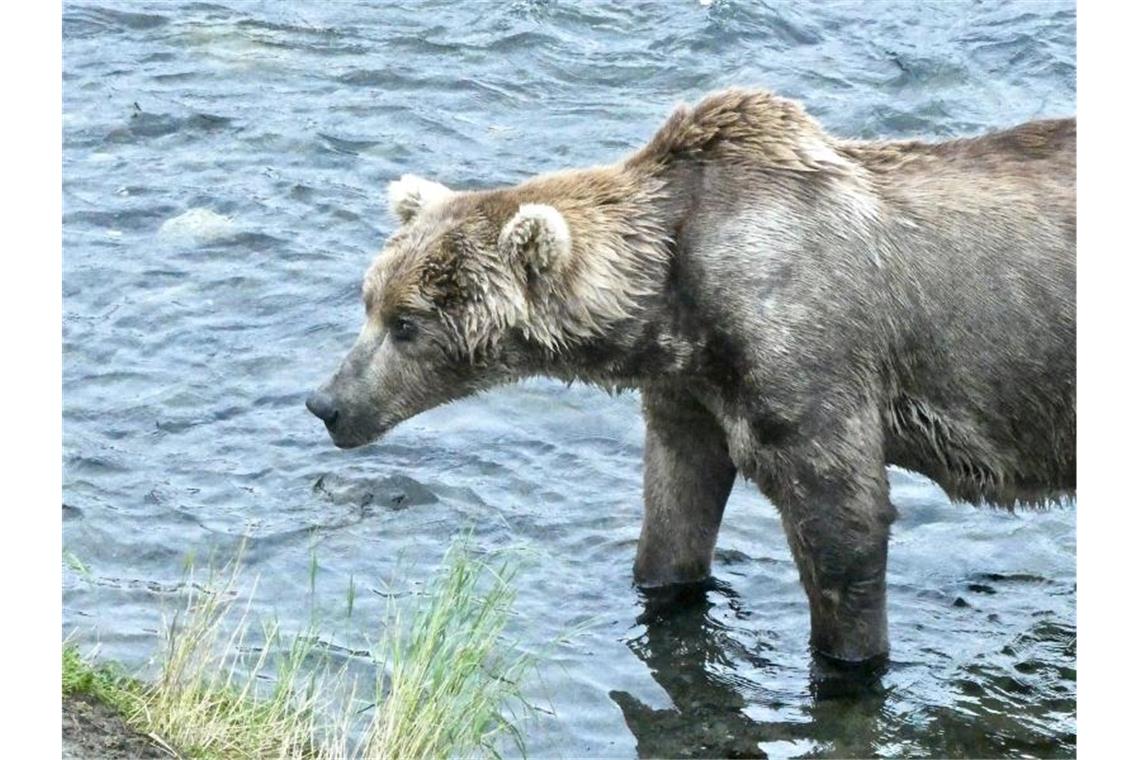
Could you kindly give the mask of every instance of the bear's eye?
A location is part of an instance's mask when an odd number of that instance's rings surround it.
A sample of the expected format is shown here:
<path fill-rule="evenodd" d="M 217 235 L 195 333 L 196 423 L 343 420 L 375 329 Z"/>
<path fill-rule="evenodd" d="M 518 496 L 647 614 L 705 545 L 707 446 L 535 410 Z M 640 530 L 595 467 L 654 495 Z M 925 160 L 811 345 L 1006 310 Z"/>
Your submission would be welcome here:
<path fill-rule="evenodd" d="M 390 332 L 394 340 L 401 342 L 407 342 L 413 340 L 416 334 L 417 330 L 416 324 L 409 318 L 400 316 L 392 320 L 390 327 Z"/>

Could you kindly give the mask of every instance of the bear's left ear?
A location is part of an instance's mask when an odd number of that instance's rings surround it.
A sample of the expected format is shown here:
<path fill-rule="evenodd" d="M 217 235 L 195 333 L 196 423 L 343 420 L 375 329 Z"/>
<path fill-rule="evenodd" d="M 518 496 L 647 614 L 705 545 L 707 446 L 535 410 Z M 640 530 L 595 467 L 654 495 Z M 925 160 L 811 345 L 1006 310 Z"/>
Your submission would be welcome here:
<path fill-rule="evenodd" d="M 503 256 L 509 260 L 526 262 L 539 272 L 546 272 L 556 269 L 568 260 L 571 249 L 571 237 L 569 228 L 563 215 L 554 207 L 544 204 L 528 204 L 520 205 L 518 212 L 504 225 L 499 237 L 499 247 Z"/>
<path fill-rule="evenodd" d="M 388 186 L 389 205 L 392 212 L 403 224 L 407 223 L 426 207 L 444 200 L 455 193 L 442 184 L 407 173 L 398 180 L 390 182 Z"/>

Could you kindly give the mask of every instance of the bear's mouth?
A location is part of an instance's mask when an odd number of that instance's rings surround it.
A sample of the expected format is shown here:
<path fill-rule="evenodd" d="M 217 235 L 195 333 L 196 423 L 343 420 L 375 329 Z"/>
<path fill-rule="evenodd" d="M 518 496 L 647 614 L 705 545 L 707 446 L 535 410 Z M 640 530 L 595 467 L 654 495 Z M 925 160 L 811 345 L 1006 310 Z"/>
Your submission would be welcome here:
<path fill-rule="evenodd" d="M 378 440 L 389 430 L 391 426 L 380 426 L 366 432 L 354 427 L 346 428 L 339 426 L 326 425 L 330 438 L 336 447 L 343 450 L 348 450 L 361 447 Z"/>
<path fill-rule="evenodd" d="M 392 426 L 383 424 L 383 420 L 377 420 L 373 423 L 356 415 L 346 414 L 343 410 L 331 419 L 325 420 L 325 429 L 337 449 L 357 449 L 380 438 L 385 433 L 391 430 Z"/>
<path fill-rule="evenodd" d="M 358 448 L 365 445 L 371 441 L 364 439 L 348 439 L 336 436 L 335 434 L 330 434 L 331 439 L 336 447 L 343 450 L 348 450 Z"/>

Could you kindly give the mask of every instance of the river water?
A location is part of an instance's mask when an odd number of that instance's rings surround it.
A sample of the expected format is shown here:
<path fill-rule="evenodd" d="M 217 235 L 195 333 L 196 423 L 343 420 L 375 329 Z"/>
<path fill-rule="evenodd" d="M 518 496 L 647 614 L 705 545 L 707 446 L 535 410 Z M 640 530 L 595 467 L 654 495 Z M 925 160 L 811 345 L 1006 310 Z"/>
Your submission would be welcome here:
<path fill-rule="evenodd" d="M 554 647 L 531 694 L 551 711 L 530 728 L 532 756 L 863 755 L 1071 756 L 1075 751 L 1075 508 L 1015 513 L 956 505 L 924 478 L 893 471 L 892 496 L 899 509 L 889 570 L 893 662 L 877 687 L 853 697 L 824 699 L 809 689 L 808 612 L 776 513 L 751 485 L 739 482 L 727 510 L 710 590 L 667 605 L 642 597 L 630 584 L 639 519 L 642 427 L 637 398 L 545 381 L 526 382 L 421 415 L 363 450 L 339 452 L 302 405 L 307 392 L 333 369 L 358 330 L 360 275 L 393 226 L 383 197 L 386 181 L 412 171 L 464 188 L 513 183 L 535 172 L 610 161 L 646 141 L 674 104 L 722 86 L 754 83 L 802 100 L 830 131 L 851 137 L 954 136 L 1072 112 L 1075 105 L 1075 13 L 1071 2 L 752 3 L 715 0 L 664 3 L 572 2 L 279 3 L 232 2 L 64 3 L 64 43 L 64 450 L 63 535 L 65 551 L 87 569 L 64 574 L 64 632 L 129 665 L 141 665 L 153 648 L 160 610 L 179 598 L 184 559 L 232 549 L 247 535 L 246 565 L 260 580 L 254 611 L 300 629 L 317 610 L 330 620 L 343 613 L 346 586 L 357 585 L 356 620 L 375 619 L 384 605 L 383 582 L 402 566 L 409 584 L 425 577 L 456 534 L 471 529 L 478 547 L 522 546 L 531 558 L 519 577 L 516 634 L 534 650 L 579 625 L 584 631 Z"/>

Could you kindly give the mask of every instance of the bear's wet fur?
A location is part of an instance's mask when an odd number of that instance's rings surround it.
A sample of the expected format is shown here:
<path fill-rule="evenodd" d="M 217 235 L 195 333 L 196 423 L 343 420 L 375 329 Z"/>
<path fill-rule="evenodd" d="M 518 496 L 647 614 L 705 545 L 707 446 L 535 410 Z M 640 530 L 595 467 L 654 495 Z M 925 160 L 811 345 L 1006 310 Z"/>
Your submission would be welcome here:
<path fill-rule="evenodd" d="M 644 517 L 634 577 L 648 587 L 707 578 L 724 506 L 738 473 L 755 482 L 779 510 L 809 600 L 814 649 L 837 660 L 859 661 L 887 654 L 885 581 L 888 535 L 895 512 L 888 499 L 887 464 L 925 473 L 957 500 L 997 504 L 1041 504 L 1075 494 L 1075 119 L 1035 121 L 997 133 L 942 142 L 845 140 L 828 135 L 798 104 L 766 92 L 735 89 L 678 109 L 645 147 L 613 165 L 542 175 L 510 188 L 458 192 L 409 174 L 390 186 L 391 205 L 402 223 L 364 277 L 365 327 L 340 369 L 310 402 L 339 446 L 361 446 L 418 412 L 501 383 L 536 374 L 640 391 L 646 423 Z"/>

